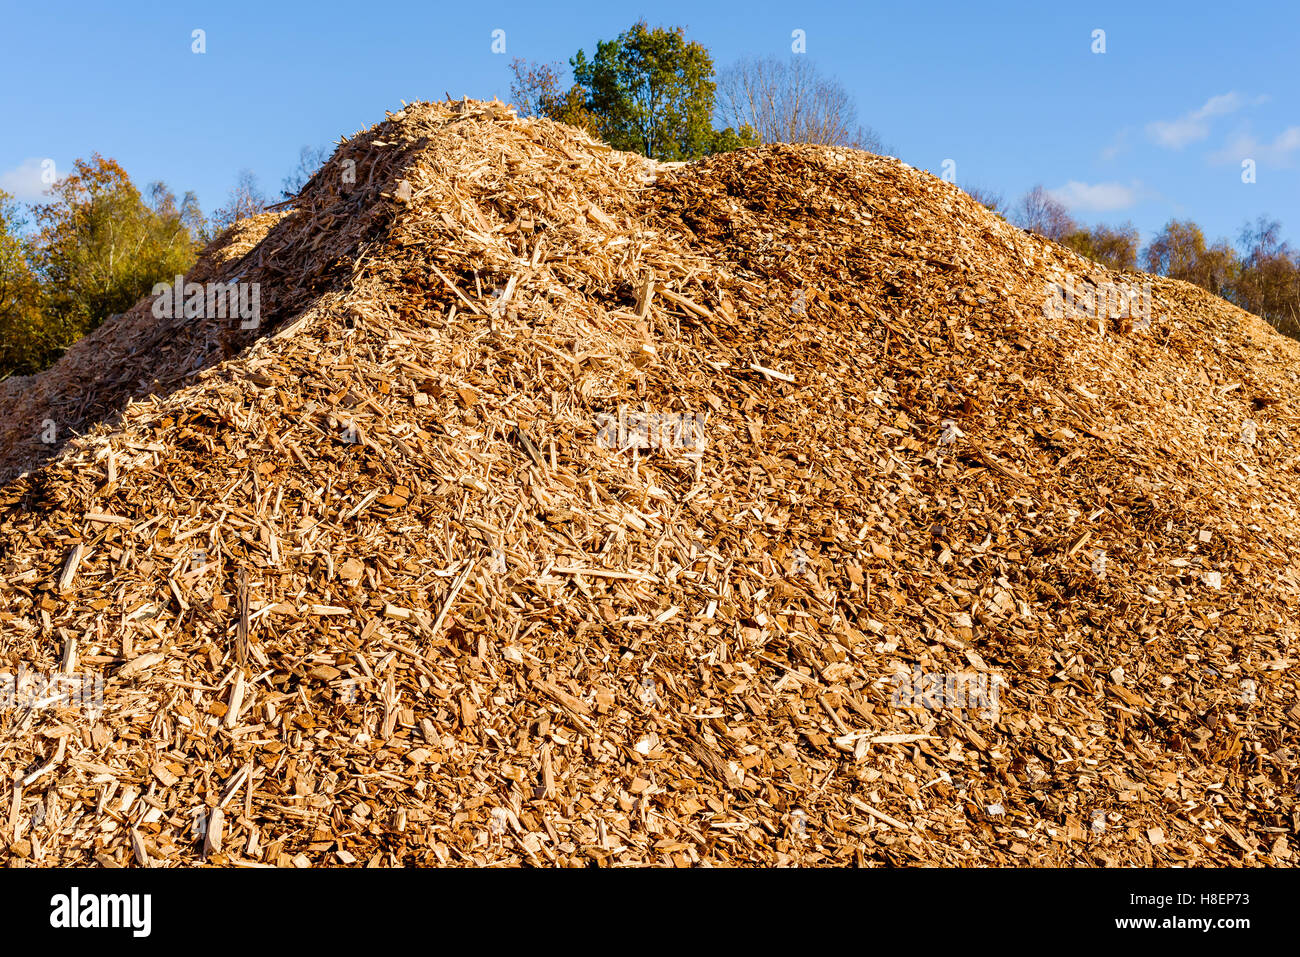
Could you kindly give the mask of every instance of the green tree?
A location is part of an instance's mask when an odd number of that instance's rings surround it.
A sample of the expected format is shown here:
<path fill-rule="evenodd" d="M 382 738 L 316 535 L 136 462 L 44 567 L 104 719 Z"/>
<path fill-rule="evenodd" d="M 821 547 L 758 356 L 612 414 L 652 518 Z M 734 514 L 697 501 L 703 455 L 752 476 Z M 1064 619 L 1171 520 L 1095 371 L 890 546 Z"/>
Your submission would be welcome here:
<path fill-rule="evenodd" d="M 714 131 L 708 152 L 713 153 L 721 153 L 760 145 L 759 137 L 752 127 L 744 124 L 738 132 L 730 126 L 720 130 Z"/>
<path fill-rule="evenodd" d="M 616 148 L 667 161 L 687 160 L 711 153 L 757 145 L 762 140 L 747 123 L 714 130 L 712 123 L 716 91 L 713 60 L 704 46 L 686 39 L 683 28 L 650 28 L 643 20 L 612 41 L 600 41 L 591 60 L 581 48 L 570 61 L 575 81 L 565 90 L 556 64 L 535 64 L 516 58 L 512 63 L 512 98 L 523 116 L 544 116 L 585 130 Z"/>
<path fill-rule="evenodd" d="M 41 365 L 113 314 L 123 312 L 150 291 L 155 283 L 185 272 L 196 258 L 196 235 L 202 229 L 202 218 L 192 193 L 179 202 L 162 183 L 151 185 L 148 204 L 118 162 L 93 154 L 90 161 L 76 160 L 73 172 L 50 189 L 51 202 L 34 207 L 39 230 L 32 247 L 32 261 L 42 286 L 39 361 Z"/>
<path fill-rule="evenodd" d="M 642 20 L 612 41 L 599 41 L 591 60 L 581 48 L 570 61 L 576 83 L 585 91 L 590 111 L 597 116 L 601 136 L 616 149 L 635 151 L 652 158 L 671 161 L 689 159 L 709 153 L 714 139 L 712 120 L 716 87 L 713 61 L 705 46 L 687 39 L 681 27 L 652 29 Z"/>

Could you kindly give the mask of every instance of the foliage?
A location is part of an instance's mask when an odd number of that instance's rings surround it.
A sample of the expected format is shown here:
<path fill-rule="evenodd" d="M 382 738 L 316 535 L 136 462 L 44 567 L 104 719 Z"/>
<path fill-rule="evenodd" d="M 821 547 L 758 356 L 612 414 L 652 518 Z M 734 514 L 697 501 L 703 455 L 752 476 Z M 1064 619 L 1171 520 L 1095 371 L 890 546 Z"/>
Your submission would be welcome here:
<path fill-rule="evenodd" d="M 1280 239 L 1281 227 L 1277 221 L 1270 221 L 1261 216 L 1252 224 L 1247 224 L 1241 231 L 1240 240 L 1244 255 L 1232 283 L 1231 296 L 1242 307 L 1267 319 L 1289 334 L 1300 336 L 1300 253 Z"/>
<path fill-rule="evenodd" d="M 724 129 L 714 131 L 709 149 L 709 153 L 719 153 L 732 151 L 738 149 L 759 146 L 761 142 L 753 128 L 746 125 L 741 127 L 739 132 L 729 126 Z"/>
<path fill-rule="evenodd" d="M 582 129 L 615 147 L 665 161 L 686 160 L 713 153 L 760 144 L 757 132 L 740 123 L 716 130 L 712 124 L 716 91 L 713 60 L 701 44 L 686 39 L 683 28 L 650 28 L 643 20 L 613 40 L 599 41 L 592 58 L 580 49 L 570 61 L 575 82 L 565 88 L 557 64 L 535 64 L 516 58 L 512 63 L 511 95 L 521 115 L 547 117 Z"/>
<path fill-rule="evenodd" d="M 511 64 L 513 76 L 511 91 L 513 100 L 522 116 L 543 116 L 584 130 L 594 136 L 599 136 L 599 127 L 595 116 L 587 109 L 585 91 L 575 84 L 563 90 L 557 64 L 535 64 L 516 57 Z"/>
<path fill-rule="evenodd" d="M 1149 272 L 1193 283 L 1261 317 L 1286 334 L 1300 339 L 1300 253 L 1281 239 L 1281 224 L 1261 216 L 1253 223 L 1247 223 L 1239 237 L 1240 254 L 1226 239 L 1210 244 L 1199 226 L 1190 220 L 1170 220 L 1141 253 L 1141 266 Z M 1013 218 L 1024 228 L 1056 240 L 1079 253 L 1116 270 L 1137 267 L 1139 231 L 1130 222 L 1114 228 L 1103 224 L 1090 228 L 1074 223 L 1063 206 L 1039 185 L 1020 200 Z"/>
<path fill-rule="evenodd" d="M 683 28 L 651 28 L 642 20 L 612 41 L 599 41 L 591 60 L 581 48 L 570 62 L 576 83 L 585 91 L 588 108 L 596 117 L 601 137 L 617 149 L 636 151 L 645 156 L 668 161 L 689 159 L 708 153 L 713 139 L 712 117 L 715 89 L 713 60 L 702 44 L 686 40 Z"/>
<path fill-rule="evenodd" d="M 16 371 L 26 371 L 32 368 L 39 355 L 39 282 L 29 266 L 25 244 L 18 235 L 25 223 L 10 195 L 0 190 L 0 379 Z"/>
<path fill-rule="evenodd" d="M 1081 226 L 1064 236 L 1061 241 L 1066 246 L 1085 256 L 1116 270 L 1136 268 L 1140 233 L 1131 223 L 1127 222 L 1115 228 L 1100 224 L 1090 229 Z"/>
<path fill-rule="evenodd" d="M 38 232 L 29 250 L 30 262 L 42 288 L 39 298 L 40 319 L 21 348 L 25 360 L 15 364 L 29 370 L 48 364 L 62 350 L 114 314 L 127 310 L 159 281 L 185 272 L 194 261 L 202 220 L 195 197 L 189 193 L 180 201 L 161 183 L 150 185 L 147 203 L 118 162 L 93 154 L 90 161 L 76 160 L 72 174 L 56 183 L 49 192 L 52 201 L 34 207 Z"/>

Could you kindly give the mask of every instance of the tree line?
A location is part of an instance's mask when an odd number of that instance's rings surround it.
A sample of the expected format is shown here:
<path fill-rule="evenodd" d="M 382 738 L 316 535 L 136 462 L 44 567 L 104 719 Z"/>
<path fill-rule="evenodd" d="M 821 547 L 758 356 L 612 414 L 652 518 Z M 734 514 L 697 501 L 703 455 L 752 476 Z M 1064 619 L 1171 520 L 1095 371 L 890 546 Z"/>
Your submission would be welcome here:
<path fill-rule="evenodd" d="M 1300 339 L 1300 252 L 1283 240 L 1281 223 L 1263 216 L 1242 225 L 1235 245 L 1223 237 L 1210 244 L 1201 228 L 1191 220 L 1171 219 L 1144 247 L 1140 247 L 1139 232 L 1129 221 L 1117 226 L 1098 224 L 1090 227 L 1076 221 L 1060 201 L 1039 185 L 1027 192 L 1013 207 L 1006 208 L 998 194 L 973 186 L 966 191 L 984 206 L 1026 230 L 1055 241 L 1091 259 L 1116 270 L 1139 270 L 1193 283 L 1262 318 L 1287 335 Z"/>

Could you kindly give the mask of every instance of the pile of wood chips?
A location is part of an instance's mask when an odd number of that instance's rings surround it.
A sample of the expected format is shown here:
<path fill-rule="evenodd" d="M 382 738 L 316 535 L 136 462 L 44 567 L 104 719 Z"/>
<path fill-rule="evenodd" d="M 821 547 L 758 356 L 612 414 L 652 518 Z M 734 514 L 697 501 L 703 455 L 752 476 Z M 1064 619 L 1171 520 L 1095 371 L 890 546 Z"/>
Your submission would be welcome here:
<path fill-rule="evenodd" d="M 953 186 L 889 158 L 822 147 L 765 147 L 670 167 L 613 150 L 550 120 L 520 120 L 500 102 L 413 104 L 345 143 L 285 213 L 265 214 L 213 244 L 189 278 L 260 283 L 260 327 L 220 319 L 154 320 L 148 300 L 102 327 L 44 375 L 0 385 L 0 672 L 103 676 L 102 701 L 22 703 L 0 710 L 0 855 L 6 865 L 195 865 L 1294 865 L 1299 847 L 1296 644 L 1300 423 L 1294 403 L 1300 346 L 1194 286 L 1136 273 L 1118 275 L 1006 224 Z M 1152 284 L 1149 323 L 1044 313 L 1052 285 Z M 641 435 L 647 412 L 668 424 L 701 413 L 705 448 L 689 447 L 673 427 Z M 916 692 L 957 675 L 994 690 L 979 701 Z"/>

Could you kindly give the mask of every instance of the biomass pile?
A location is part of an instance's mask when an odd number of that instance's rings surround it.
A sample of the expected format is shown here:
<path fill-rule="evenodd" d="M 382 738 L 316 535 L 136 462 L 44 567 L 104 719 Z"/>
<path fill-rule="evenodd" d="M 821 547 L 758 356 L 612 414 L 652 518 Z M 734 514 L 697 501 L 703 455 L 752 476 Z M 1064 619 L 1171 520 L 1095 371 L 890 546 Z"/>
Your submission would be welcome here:
<path fill-rule="evenodd" d="M 821 147 L 770 147 L 662 167 L 545 120 L 521 120 L 498 102 L 415 103 L 343 144 L 283 216 L 268 215 L 209 249 L 195 279 L 261 283 L 261 326 L 234 333 L 219 320 L 153 321 L 147 302 L 104 327 L 51 370 L 1 394 L 0 647 L 8 670 L 104 675 L 103 707 L 11 708 L 0 713 L 0 840 L 6 865 L 840 865 L 1294 865 L 1297 852 L 1296 688 L 1298 345 L 1194 286 L 1137 274 L 1120 276 L 1008 225 L 954 187 L 892 159 Z M 1153 283 L 1150 324 L 1044 314 L 1051 284 Z M 705 413 L 705 447 L 605 448 L 601 428 L 645 414 Z M 897 676 L 964 674 L 1002 681 L 994 708 L 900 697 Z M 45 418 L 82 437 L 51 447 L 32 437 Z"/>

